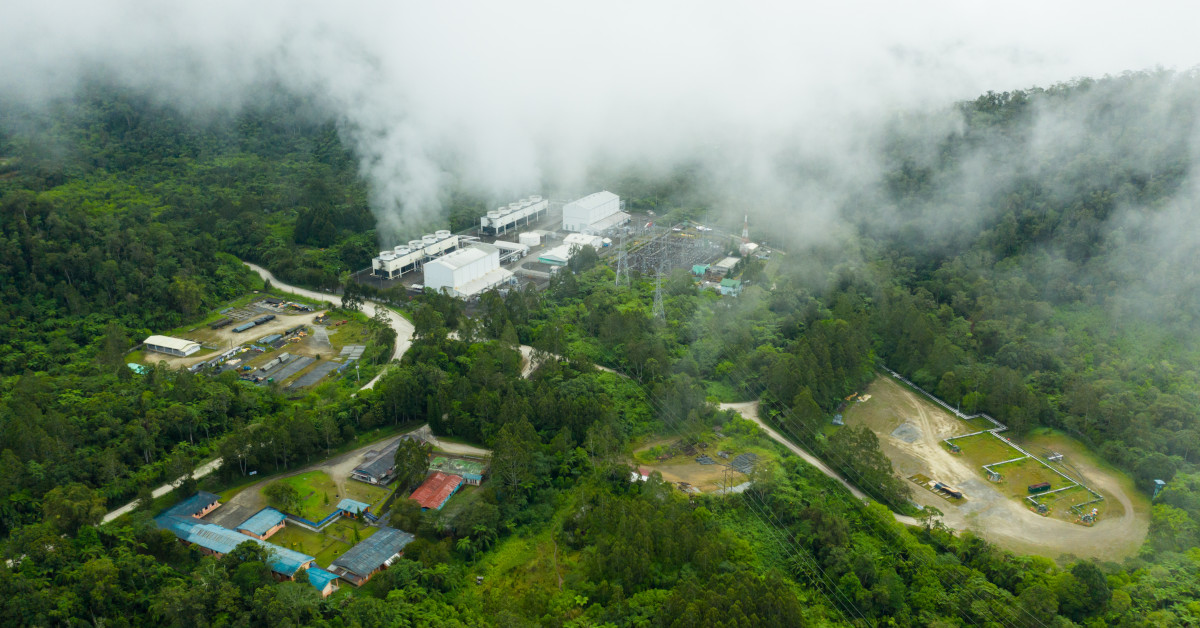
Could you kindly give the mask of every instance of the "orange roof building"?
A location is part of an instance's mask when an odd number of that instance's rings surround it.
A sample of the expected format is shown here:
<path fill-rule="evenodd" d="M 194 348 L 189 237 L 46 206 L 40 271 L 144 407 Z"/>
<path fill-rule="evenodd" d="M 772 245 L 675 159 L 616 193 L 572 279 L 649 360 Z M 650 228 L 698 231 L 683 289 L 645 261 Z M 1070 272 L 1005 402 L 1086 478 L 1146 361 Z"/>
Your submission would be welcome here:
<path fill-rule="evenodd" d="M 457 491 L 464 481 L 460 476 L 437 471 L 429 475 L 425 481 L 411 495 L 411 499 L 419 503 L 423 509 L 441 509 L 448 499 Z"/>

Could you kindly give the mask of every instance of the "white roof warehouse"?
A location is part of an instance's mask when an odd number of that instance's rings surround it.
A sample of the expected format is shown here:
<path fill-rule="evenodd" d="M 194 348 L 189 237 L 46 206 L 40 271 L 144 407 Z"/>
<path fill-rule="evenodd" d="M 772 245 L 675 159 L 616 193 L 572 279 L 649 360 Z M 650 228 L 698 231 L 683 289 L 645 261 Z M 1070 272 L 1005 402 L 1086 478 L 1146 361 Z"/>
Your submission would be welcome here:
<path fill-rule="evenodd" d="M 145 347 L 150 350 L 171 355 L 180 356 L 187 356 L 200 350 L 200 344 L 189 340 L 159 335 L 154 335 L 147 338 L 144 342 Z"/>

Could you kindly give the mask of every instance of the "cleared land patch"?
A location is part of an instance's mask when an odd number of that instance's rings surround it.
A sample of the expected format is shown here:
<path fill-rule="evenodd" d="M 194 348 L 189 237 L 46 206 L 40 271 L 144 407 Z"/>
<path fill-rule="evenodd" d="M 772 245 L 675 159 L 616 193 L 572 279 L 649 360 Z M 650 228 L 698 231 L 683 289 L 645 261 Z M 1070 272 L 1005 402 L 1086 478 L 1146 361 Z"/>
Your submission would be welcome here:
<path fill-rule="evenodd" d="M 660 473 L 664 480 L 686 490 L 693 488 L 702 492 L 711 492 L 739 485 L 750 480 L 750 476 L 734 468 L 733 462 L 740 454 L 754 454 L 757 458 L 755 466 L 776 464 L 779 454 L 773 442 L 764 435 L 743 433 L 740 428 L 734 428 L 731 435 L 706 432 L 687 439 L 659 437 L 646 442 L 634 451 L 634 464 L 638 467 Z M 704 464 L 696 459 L 705 460 Z"/>
<path fill-rule="evenodd" d="M 970 530 L 1007 549 L 1055 558 L 1064 553 L 1115 561 L 1136 553 L 1148 530 L 1149 516 L 1145 498 L 1136 492 L 1131 479 L 1098 460 L 1079 443 L 1040 434 L 1021 443 L 1030 453 L 1041 456 L 1044 448 L 1065 453 L 1067 465 L 1054 466 L 1071 477 L 1077 477 L 1106 497 L 1094 527 L 1078 525 L 1068 507 L 1080 501 L 1067 502 L 1079 491 L 1065 491 L 1050 504 L 1050 516 L 1044 517 L 1029 511 L 1027 482 L 1002 466 L 998 470 L 1010 480 L 1005 486 L 991 483 L 981 466 L 1024 456 L 990 433 L 954 439 L 992 425 L 979 425 L 957 418 L 949 411 L 886 375 L 873 381 L 864 393 L 871 395 L 867 401 L 850 403 L 843 414 L 846 425 L 865 425 L 878 435 L 881 447 L 901 477 L 908 478 L 918 475 L 950 485 L 964 493 L 965 499 L 950 501 L 927 490 L 915 491 L 914 500 L 921 505 L 931 505 L 945 513 L 944 522 L 956 530 Z M 907 422 L 922 436 L 914 441 L 908 427 L 895 436 L 891 434 Z M 949 437 L 962 451 L 954 455 L 943 440 Z M 1061 476 L 1049 480 L 1055 488 L 1068 485 Z M 1025 470 L 1020 466 L 1015 469 L 1019 476 Z"/>

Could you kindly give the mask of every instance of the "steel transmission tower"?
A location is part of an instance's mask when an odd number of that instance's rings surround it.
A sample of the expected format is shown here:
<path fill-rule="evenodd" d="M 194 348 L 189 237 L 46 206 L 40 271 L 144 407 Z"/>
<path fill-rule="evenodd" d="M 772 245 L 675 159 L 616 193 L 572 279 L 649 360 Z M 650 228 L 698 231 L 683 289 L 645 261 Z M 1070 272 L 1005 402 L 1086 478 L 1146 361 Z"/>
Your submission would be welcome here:
<path fill-rule="evenodd" d="M 617 257 L 615 285 L 618 289 L 623 286 L 628 286 L 630 282 L 625 239 L 625 234 L 621 233 Z"/>

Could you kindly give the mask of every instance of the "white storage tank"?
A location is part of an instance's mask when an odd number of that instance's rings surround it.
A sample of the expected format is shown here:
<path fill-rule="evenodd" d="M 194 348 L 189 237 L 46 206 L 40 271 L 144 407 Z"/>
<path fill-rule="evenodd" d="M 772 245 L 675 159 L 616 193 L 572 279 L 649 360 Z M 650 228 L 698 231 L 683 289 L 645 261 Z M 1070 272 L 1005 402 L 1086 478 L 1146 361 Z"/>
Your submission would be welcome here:
<path fill-rule="evenodd" d="M 414 250 L 418 250 L 423 248 L 423 244 L 422 240 L 416 239 L 408 241 L 408 248 Z"/>
<path fill-rule="evenodd" d="M 422 242 L 426 245 L 431 245 L 436 243 L 438 239 L 434 234 L 427 234 L 422 237 Z"/>
<path fill-rule="evenodd" d="M 490 219 L 496 219 L 500 217 L 501 213 L 498 209 L 493 211 L 488 211 L 486 216 Z"/>
<path fill-rule="evenodd" d="M 411 253 L 410 249 L 403 247 L 396 247 L 396 255 L 401 256 L 407 255 Z"/>
<path fill-rule="evenodd" d="M 508 205 L 509 209 L 514 210 L 518 209 L 521 207 L 521 203 L 517 202 L 513 202 Z"/>
<path fill-rule="evenodd" d="M 443 240 L 449 237 L 452 233 L 448 230 L 439 230 L 434 233 L 438 240 Z"/>
<path fill-rule="evenodd" d="M 540 246 L 541 242 L 541 238 L 540 234 L 532 232 L 519 233 L 518 242 L 528 246 Z"/>
<path fill-rule="evenodd" d="M 535 203 L 540 202 L 543 198 L 539 195 L 532 195 L 529 200 Z"/>
<path fill-rule="evenodd" d="M 379 256 L 381 258 L 392 253 L 392 251 L 388 250 L 382 250 L 384 251 L 380 251 Z"/>

